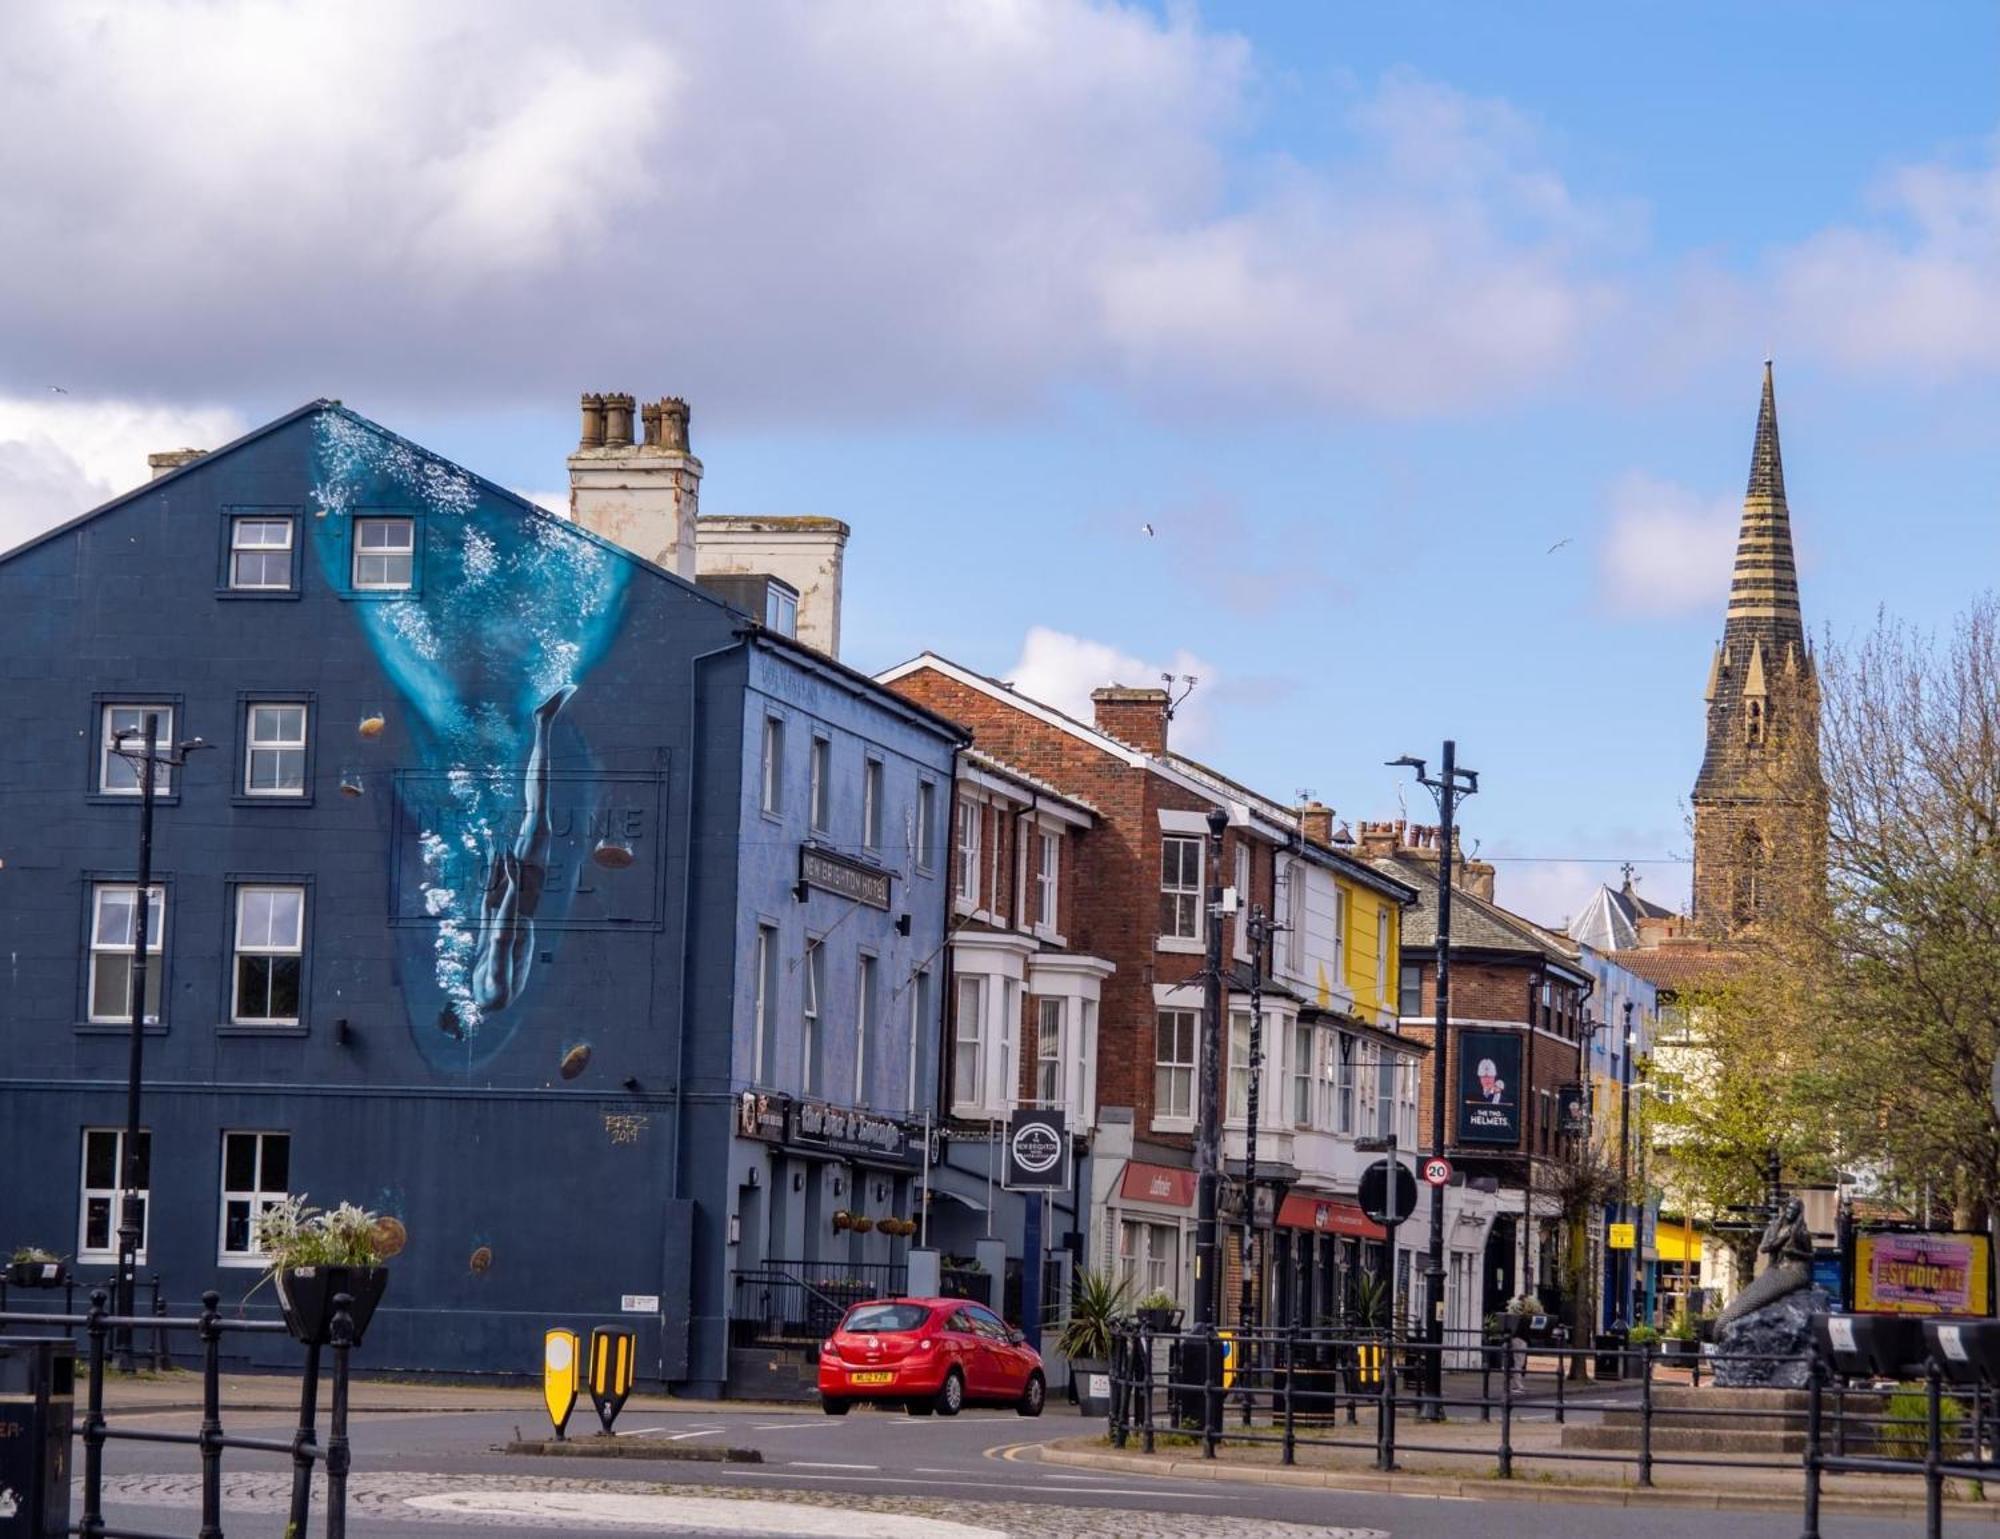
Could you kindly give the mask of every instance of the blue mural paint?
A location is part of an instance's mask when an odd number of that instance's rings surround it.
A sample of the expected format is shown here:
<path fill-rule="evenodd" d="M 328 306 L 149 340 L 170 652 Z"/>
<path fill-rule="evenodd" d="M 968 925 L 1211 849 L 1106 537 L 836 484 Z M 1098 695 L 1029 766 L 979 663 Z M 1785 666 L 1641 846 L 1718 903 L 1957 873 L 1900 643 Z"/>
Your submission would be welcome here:
<path fill-rule="evenodd" d="M 410 517 L 415 524 L 415 580 L 409 593 L 362 597 L 350 605 L 380 664 L 412 713 L 405 730 L 422 772 L 446 791 L 439 799 L 406 802 L 399 782 L 394 816 L 415 818 L 423 914 L 430 922 L 400 930 L 399 971 L 413 1039 L 437 1069 L 463 1072 L 489 1062 L 520 1029 L 537 947 L 536 919 L 559 919 L 569 893 L 548 883 L 551 762 L 559 757 L 570 770 L 596 767 L 576 726 L 557 723 L 618 631 L 629 565 L 551 516 L 499 499 L 462 470 L 341 410 L 316 417 L 311 488 L 313 546 L 329 585 L 351 592 L 352 524 L 357 516 Z M 388 790 L 390 765 L 367 765 L 368 783 Z"/>

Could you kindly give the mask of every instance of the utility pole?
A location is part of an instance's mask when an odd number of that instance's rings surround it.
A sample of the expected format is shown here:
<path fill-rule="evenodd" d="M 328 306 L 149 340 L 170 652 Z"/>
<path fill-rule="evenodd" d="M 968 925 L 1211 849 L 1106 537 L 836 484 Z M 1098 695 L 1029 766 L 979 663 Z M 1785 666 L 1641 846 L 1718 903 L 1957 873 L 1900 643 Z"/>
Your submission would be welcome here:
<path fill-rule="evenodd" d="M 1251 1007 L 1249 1050 L 1249 1075 L 1246 1110 L 1247 1125 L 1243 1192 L 1244 1218 L 1239 1255 L 1243 1287 L 1239 1310 L 1246 1352 L 1249 1333 L 1256 1327 L 1257 1318 L 1252 1231 L 1255 1225 L 1261 1073 L 1264 1058 L 1261 1012 L 1261 982 L 1265 943 L 1270 931 L 1262 908 L 1252 906 L 1247 919 L 1247 932 L 1252 948 Z"/>
<path fill-rule="evenodd" d="M 1431 1154 L 1442 1159 L 1446 1154 L 1446 1118 L 1451 936 L 1450 932 L 1456 809 L 1460 797 L 1477 794 L 1478 773 L 1457 766 L 1454 740 L 1444 740 L 1440 775 L 1428 777 L 1424 760 L 1409 755 L 1390 762 L 1392 767 L 1412 767 L 1419 783 L 1434 793 L 1440 809 L 1440 841 L 1438 858 Z M 1425 1308 L 1426 1388 L 1430 1403 L 1428 1419 L 1442 1420 L 1442 1357 L 1445 1298 L 1444 1186 L 1431 1186 Z"/>
<path fill-rule="evenodd" d="M 1194 1152 L 1197 1175 L 1196 1271 L 1194 1293 L 1194 1322 L 1198 1331 L 1212 1331 L 1218 1323 L 1219 1261 L 1217 1214 L 1220 1171 L 1220 1048 L 1223 1025 L 1222 842 L 1229 815 L 1219 806 L 1208 813 L 1204 999 Z"/>
<path fill-rule="evenodd" d="M 1632 1056 L 1636 1041 L 1632 1026 L 1633 1001 L 1627 999 L 1623 1006 L 1623 1049 L 1620 1065 L 1621 1095 L 1619 1170 L 1619 1214 L 1621 1224 L 1632 1225 L 1629 1182 L 1631 1098 L 1632 1092 Z M 1620 1269 L 1620 1313 L 1628 1329 L 1635 1323 L 1633 1285 L 1636 1268 L 1637 1236 L 1635 1226 L 1633 1236 L 1634 1244 L 1624 1255 Z"/>
<path fill-rule="evenodd" d="M 197 737 L 162 753 L 158 739 L 159 714 L 147 711 L 142 734 L 126 728 L 115 735 L 111 750 L 136 767 L 139 785 L 140 813 L 137 883 L 133 925 L 134 954 L 130 978 L 131 998 L 125 1126 L 119 1180 L 122 1189 L 118 1233 L 118 1274 L 116 1286 L 116 1313 L 128 1319 L 136 1315 L 136 1257 L 144 1233 L 138 1194 L 140 1169 L 138 1153 L 149 962 L 153 824 L 158 767 L 184 765 L 186 751 L 209 746 Z M 117 1330 L 118 1368 L 125 1372 L 133 1371 L 133 1330 L 129 1324 Z M 141 740 L 138 748 L 127 747 L 134 738 Z"/>

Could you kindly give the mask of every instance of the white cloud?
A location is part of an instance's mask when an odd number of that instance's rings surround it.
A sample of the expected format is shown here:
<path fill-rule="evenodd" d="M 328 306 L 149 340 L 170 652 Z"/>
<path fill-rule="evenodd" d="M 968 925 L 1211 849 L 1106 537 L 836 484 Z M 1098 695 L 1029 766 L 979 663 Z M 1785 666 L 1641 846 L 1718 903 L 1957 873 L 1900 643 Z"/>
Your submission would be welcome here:
<path fill-rule="evenodd" d="M 1247 43 L 1203 27 L 1191 9 L 1067 0 L 939 0 L 913 16 L 898 0 L 765 0 L 665 9 L 587 0 L 557 9 L 520 0 L 448 0 L 415 9 L 381 0 L 234 1 L 158 7 L 104 0 L 0 8 L 0 185 L 6 185 L 9 261 L 0 267 L 1 389 L 56 379 L 96 393 L 368 398 L 387 407 L 445 392 L 456 409 L 553 400 L 581 388 L 677 389 L 735 420 L 1004 411 L 1039 404 L 1071 384 L 1122 386 L 1153 402 L 1407 412 L 1506 398 L 1563 370 L 1612 298 L 1595 271 L 1624 214 L 1580 208 L 1513 111 L 1402 75 L 1351 97 L 1328 159 L 1308 165 L 1241 151 L 1259 84 Z"/>
<path fill-rule="evenodd" d="M 1621 478 L 1610 492 L 1612 520 L 1598 551 L 1602 598 L 1611 609 L 1647 616 L 1664 616 L 1720 607 L 1728 592 L 1740 515 L 1740 500 L 1726 495 L 1707 496 L 1636 471 Z"/>
<path fill-rule="evenodd" d="M 1018 692 L 1063 711 L 1087 723 L 1094 719 L 1091 691 L 1101 686 L 1162 687 L 1162 674 L 1170 673 L 1181 679 L 1192 674 L 1199 682 L 1177 711 L 1169 735 L 1170 745 L 1183 752 L 1197 752 L 1208 738 L 1220 677 L 1214 666 L 1181 649 L 1165 662 L 1147 662 L 1106 643 L 1035 625 L 1025 635 L 1020 656 L 1004 676 Z M 1177 683 L 1174 692 L 1177 697 L 1184 686 Z"/>
<path fill-rule="evenodd" d="M 42 400 L 0 397 L 0 551 L 8 549 L 144 482 L 150 473 L 145 459 L 149 453 L 185 447 L 212 449 L 241 435 L 245 425 L 233 412 L 217 408 L 182 410 L 124 401 L 55 396 Z"/>
<path fill-rule="evenodd" d="M 556 491 L 513 488 L 514 494 L 554 515 L 566 519 L 570 518 L 570 493 L 566 490 Z"/>
<path fill-rule="evenodd" d="M 1828 229 L 1777 257 L 1775 282 L 1786 327 L 1808 345 L 1859 371 L 1891 370 L 1937 380 L 2000 371 L 2000 135 L 1984 144 L 1982 161 L 1967 168 L 1933 164 L 1903 167 L 1884 180 L 1874 200 L 1882 216 L 1873 223 Z"/>

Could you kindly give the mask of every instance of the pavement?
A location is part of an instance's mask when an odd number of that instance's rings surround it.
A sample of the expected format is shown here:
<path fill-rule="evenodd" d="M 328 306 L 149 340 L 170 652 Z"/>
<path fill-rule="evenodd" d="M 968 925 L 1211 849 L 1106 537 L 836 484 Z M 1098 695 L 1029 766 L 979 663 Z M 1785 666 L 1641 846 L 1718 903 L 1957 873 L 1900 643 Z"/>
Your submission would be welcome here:
<path fill-rule="evenodd" d="M 616 1430 L 638 1441 L 755 1448 L 760 1464 L 729 1464 L 623 1459 L 598 1464 L 506 1456 L 507 1442 L 544 1436 L 547 1424 L 535 1387 L 356 1382 L 349 1533 L 357 1539 L 476 1539 L 502 1527 L 556 1532 L 848 1536 L 925 1539 L 1053 1539 L 1180 1539 L 1197 1534 L 1257 1539 L 1466 1539 L 1469 1505 L 1479 1502 L 1478 1539 L 1687 1539 L 1691 1491 L 1574 1490 L 1528 1464 L 1514 1483 L 1410 1471 L 1384 1481 L 1367 1471 L 1312 1467 L 1294 1471 L 1227 1458 L 1205 1468 L 1198 1449 L 1174 1449 L 1150 1462 L 1108 1449 L 1099 1426 L 1056 1404 L 1039 1420 L 983 1410 L 948 1419 L 866 1410 L 831 1419 L 810 1407 L 679 1401 L 657 1395 L 629 1402 Z M 109 1515 L 116 1526 L 161 1533 L 192 1532 L 199 1489 L 192 1447 L 118 1441 L 107 1450 Z M 224 1459 L 226 1534 L 267 1534 L 290 1482 L 283 1456 L 231 1451 Z M 110 1391 L 113 1424 L 149 1432 L 192 1432 L 199 1423 L 196 1377 L 119 1380 Z M 297 1412 L 283 1381 L 234 1377 L 224 1386 L 225 1429 L 235 1434 L 284 1439 Z M 1797 1539 L 1800 1518 L 1795 1497 L 1745 1505 L 1729 1518 L 1731 1539 Z M 1829 1539 L 1884 1539 L 1917 1531 L 1904 1506 L 1831 1515 L 1823 1528 Z M 1993 1535 L 1988 1521 L 1954 1509 L 1947 1533 Z M 594 1436 L 595 1418 L 586 1400 L 571 1425 L 572 1436 Z M 1745 1496 L 1736 1473 L 1719 1482 L 1710 1472 L 1709 1486 Z"/>

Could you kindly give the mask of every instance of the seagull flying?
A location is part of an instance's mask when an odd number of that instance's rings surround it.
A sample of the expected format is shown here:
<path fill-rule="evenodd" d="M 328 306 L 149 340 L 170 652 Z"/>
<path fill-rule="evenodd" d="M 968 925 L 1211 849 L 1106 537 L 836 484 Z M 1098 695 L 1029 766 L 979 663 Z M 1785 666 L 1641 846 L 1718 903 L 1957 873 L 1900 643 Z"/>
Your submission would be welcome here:
<path fill-rule="evenodd" d="M 1573 537 L 1564 537 L 1550 546 L 1545 554 L 1551 554 L 1565 546 L 1572 543 Z"/>
<path fill-rule="evenodd" d="M 1142 533 L 1148 537 L 1153 537 L 1155 533 L 1154 527 L 1148 522 L 1142 524 Z"/>
<path fill-rule="evenodd" d="M 49 385 L 49 389 L 51 393 L 60 394 L 69 394 L 68 390 L 63 387 L 56 385 Z"/>

